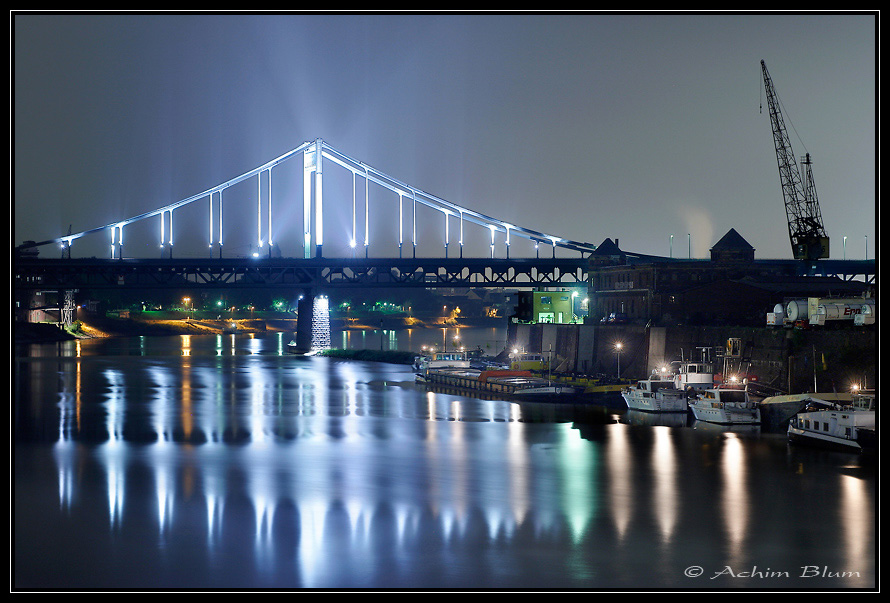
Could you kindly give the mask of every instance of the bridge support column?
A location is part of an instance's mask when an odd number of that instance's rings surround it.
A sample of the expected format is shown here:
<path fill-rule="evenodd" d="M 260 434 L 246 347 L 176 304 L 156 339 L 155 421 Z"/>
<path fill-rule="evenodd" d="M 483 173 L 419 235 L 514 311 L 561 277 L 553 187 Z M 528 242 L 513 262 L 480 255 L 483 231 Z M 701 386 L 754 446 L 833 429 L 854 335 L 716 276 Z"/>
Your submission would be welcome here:
<path fill-rule="evenodd" d="M 323 232 L 323 188 L 322 165 L 322 139 L 317 139 L 315 143 L 304 151 L 304 193 L 303 198 L 304 258 L 308 259 L 312 256 L 311 249 L 313 234 L 315 241 L 315 257 L 322 258 Z M 313 208 L 314 210 L 314 230 L 313 227 Z"/>
<path fill-rule="evenodd" d="M 308 353 L 312 347 L 312 329 L 313 309 L 315 294 L 310 290 L 306 290 L 298 301 L 297 312 L 297 329 L 295 335 L 296 353 Z"/>
<path fill-rule="evenodd" d="M 58 293 L 59 306 L 60 322 L 63 327 L 69 327 L 75 322 L 76 306 L 74 299 L 75 290 L 60 290 Z"/>

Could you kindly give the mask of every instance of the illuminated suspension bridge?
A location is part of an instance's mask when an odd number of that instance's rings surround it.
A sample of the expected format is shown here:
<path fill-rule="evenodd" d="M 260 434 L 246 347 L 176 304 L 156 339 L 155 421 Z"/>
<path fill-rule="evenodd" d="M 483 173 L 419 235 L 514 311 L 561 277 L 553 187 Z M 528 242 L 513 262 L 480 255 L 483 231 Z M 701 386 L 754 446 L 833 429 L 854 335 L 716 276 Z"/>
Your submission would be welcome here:
<path fill-rule="evenodd" d="M 443 260 L 456 253 L 448 248 L 457 245 L 457 257 L 463 257 L 469 228 L 479 228 L 488 242 L 490 258 L 494 258 L 502 240 L 505 250 L 504 257 L 509 259 L 511 240 L 524 238 L 534 242 L 535 255 L 539 256 L 539 245 L 550 246 L 553 258 L 557 247 L 585 253 L 593 251 L 595 246 L 513 224 L 452 203 L 391 177 L 376 169 L 341 153 L 319 139 L 304 144 L 254 169 L 195 195 L 132 217 L 119 220 L 100 227 L 39 242 L 30 242 L 19 246 L 20 250 L 53 244 L 61 246 L 68 256 L 75 241 L 86 236 L 104 232 L 110 239 L 110 258 L 122 259 L 124 255 L 125 228 L 138 223 L 158 220 L 158 245 L 172 256 L 174 240 L 174 212 L 192 204 L 206 203 L 208 208 L 205 229 L 210 256 L 224 257 L 224 201 L 227 189 L 253 179 L 256 183 L 256 247 L 253 256 L 272 255 L 274 214 L 273 193 L 273 169 L 289 161 L 302 162 L 303 182 L 302 258 L 324 258 L 325 228 L 324 172 L 332 167 L 343 168 L 352 174 L 351 235 L 348 244 L 352 257 L 360 247 L 366 259 L 370 256 L 372 206 L 369 189 L 373 184 L 391 192 L 398 201 L 390 222 L 397 222 L 398 257 L 406 257 L 405 248 L 410 245 L 412 258 L 417 256 L 418 236 L 418 208 L 431 208 L 441 221 L 443 252 Z M 176 225 L 177 237 L 203 236 L 191 231 L 184 236 Z"/>
<path fill-rule="evenodd" d="M 320 292 L 336 288 L 365 287 L 460 287 L 559 286 L 586 282 L 588 255 L 596 246 L 526 228 L 452 203 L 398 180 L 341 153 L 317 139 L 304 144 L 256 168 L 195 195 L 110 224 L 40 242 L 27 241 L 16 249 L 15 282 L 17 291 L 56 290 L 67 308 L 74 290 L 137 288 L 150 289 L 189 287 L 212 288 L 283 288 L 299 291 L 297 341 L 308 341 L 312 333 L 311 316 Z M 276 211 L 292 211 L 292 203 L 274 202 L 273 170 L 290 161 L 302 172 L 302 258 L 282 257 L 273 234 Z M 156 246 L 162 250 L 159 258 L 124 256 L 125 236 L 136 225 L 152 227 L 157 228 Z M 234 230 L 224 219 L 233 208 L 227 191 L 238 184 L 250 185 L 255 181 L 254 221 L 237 218 Z M 324 253 L 326 204 L 333 215 L 346 217 L 349 225 L 337 224 L 334 230 L 349 233 L 347 243 L 336 242 L 334 249 L 348 249 L 346 258 Z M 440 223 L 441 245 L 432 257 L 418 257 L 419 218 Z M 70 253 L 77 241 L 89 236 L 101 237 L 103 232 L 110 244 L 107 258 L 76 258 Z M 351 200 L 338 186 L 332 201 L 325 198 L 325 173 L 344 168 L 352 180 Z M 251 254 L 224 253 L 224 237 L 256 227 Z M 379 247 L 399 251 L 384 258 L 371 254 L 372 216 L 385 223 L 391 239 Z M 204 257 L 173 257 L 174 231 L 178 245 L 185 238 L 193 248 L 195 239 L 205 239 L 208 252 Z M 174 220 L 187 206 L 206 204 L 206 220 L 184 219 L 184 227 Z M 521 238 L 533 243 L 533 257 L 511 257 L 511 242 Z M 465 257 L 465 244 L 472 235 L 478 251 L 481 237 L 488 246 L 486 257 Z M 61 246 L 62 258 L 37 258 L 36 247 Z M 388 199 L 372 202 L 371 187 L 381 187 Z M 244 213 L 245 200 L 234 194 L 239 217 Z M 557 257 L 556 248 L 571 250 L 573 257 Z"/>

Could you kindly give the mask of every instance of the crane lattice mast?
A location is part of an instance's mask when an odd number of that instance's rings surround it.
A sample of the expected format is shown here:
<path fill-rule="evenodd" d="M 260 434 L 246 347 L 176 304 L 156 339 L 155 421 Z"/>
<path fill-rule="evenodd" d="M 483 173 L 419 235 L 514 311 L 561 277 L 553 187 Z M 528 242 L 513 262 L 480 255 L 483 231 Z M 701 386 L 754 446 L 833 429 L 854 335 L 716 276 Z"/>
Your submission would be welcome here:
<path fill-rule="evenodd" d="M 808 152 L 803 161 L 805 178 L 800 176 L 772 81 L 764 61 L 761 61 L 763 76 L 779 170 L 790 240 L 795 259 L 815 259 L 828 257 L 829 249 L 829 239 L 825 232 L 812 174 L 812 163 Z"/>

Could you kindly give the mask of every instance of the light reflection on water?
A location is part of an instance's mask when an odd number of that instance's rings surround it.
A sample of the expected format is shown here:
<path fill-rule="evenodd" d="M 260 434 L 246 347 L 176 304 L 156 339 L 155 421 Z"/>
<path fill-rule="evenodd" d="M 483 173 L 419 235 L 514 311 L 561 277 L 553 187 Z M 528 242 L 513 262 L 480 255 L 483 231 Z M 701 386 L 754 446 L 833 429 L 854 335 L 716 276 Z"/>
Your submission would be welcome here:
<path fill-rule="evenodd" d="M 45 349 L 16 362 L 15 465 L 16 586 L 86 588 L 149 587 L 468 588 L 858 588 L 874 586 L 874 474 L 846 456 L 788 449 L 783 438 L 762 434 L 632 422 L 614 410 L 480 400 L 417 389 L 410 367 L 290 356 L 276 337 L 189 337 L 176 342 L 130 340 L 69 347 L 79 353 L 54 355 Z M 835 576 L 801 578 L 802 567 L 825 568 Z M 768 578 L 728 576 L 726 567 L 736 573 L 770 569 Z M 702 578 L 683 575 L 690 566 L 702 566 Z M 832 501 L 818 510 L 801 502 L 810 500 Z"/>

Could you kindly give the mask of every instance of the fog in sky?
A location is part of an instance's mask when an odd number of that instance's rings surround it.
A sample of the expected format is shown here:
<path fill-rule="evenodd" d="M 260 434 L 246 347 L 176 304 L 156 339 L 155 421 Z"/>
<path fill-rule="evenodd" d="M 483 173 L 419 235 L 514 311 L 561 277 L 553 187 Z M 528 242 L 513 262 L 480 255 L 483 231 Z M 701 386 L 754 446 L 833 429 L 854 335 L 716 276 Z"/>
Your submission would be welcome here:
<path fill-rule="evenodd" d="M 13 243 L 40 241 L 109 224 L 181 200 L 243 173 L 317 137 L 343 153 L 433 195 L 511 223 L 575 240 L 599 244 L 609 236 L 630 252 L 682 257 L 703 257 L 721 236 L 733 227 L 755 248 L 758 259 L 792 257 L 760 64 L 765 59 L 784 109 L 796 156 L 809 152 L 832 257 L 852 259 L 876 257 L 876 41 L 879 23 L 876 14 L 504 14 L 318 15 L 64 14 L 11 14 Z M 302 165 L 297 163 L 275 175 L 274 236 L 285 256 L 301 256 Z M 325 255 L 347 257 L 352 197 L 349 173 L 332 169 L 326 208 Z M 245 255 L 256 238 L 255 184 L 226 196 L 226 254 Z M 175 212 L 176 255 L 207 255 L 207 202 Z M 392 239 L 398 213 L 396 197 L 372 193 L 372 255 L 392 255 L 392 249 L 374 243 Z M 125 229 L 125 254 L 147 258 L 158 255 L 158 220 Z M 423 216 L 422 255 L 441 255 L 441 214 Z M 76 241 L 72 255 L 108 256 L 107 233 Z M 488 234 L 466 233 L 472 256 L 488 254 Z M 43 247 L 40 255 L 57 256 L 58 249 Z"/>

